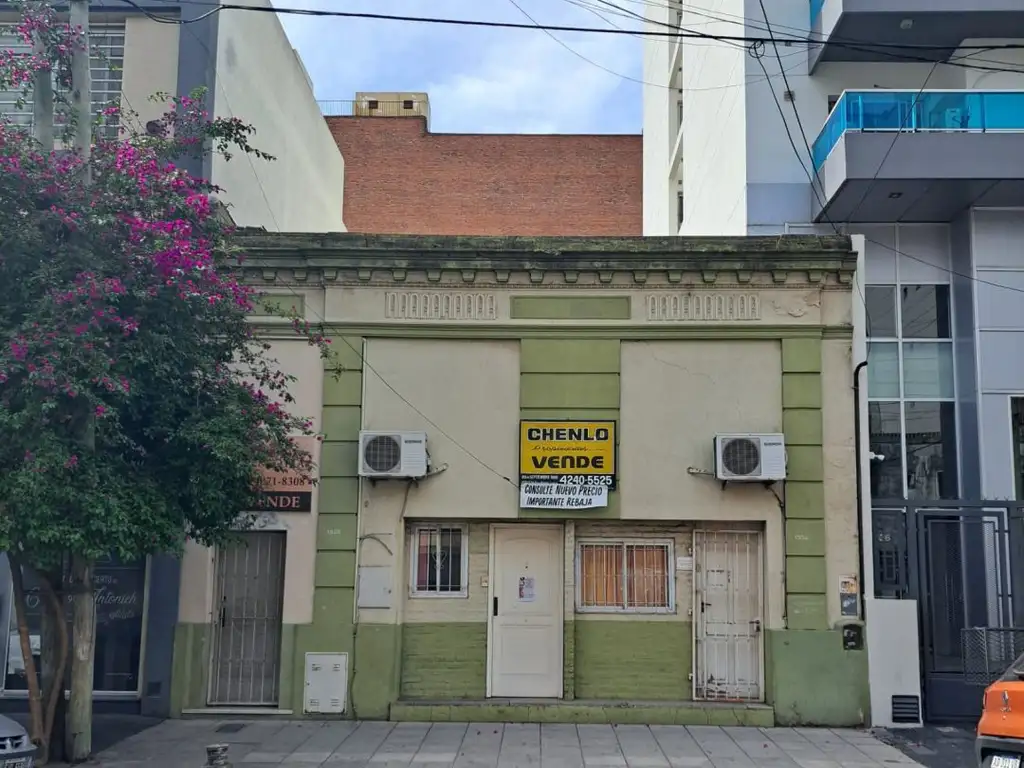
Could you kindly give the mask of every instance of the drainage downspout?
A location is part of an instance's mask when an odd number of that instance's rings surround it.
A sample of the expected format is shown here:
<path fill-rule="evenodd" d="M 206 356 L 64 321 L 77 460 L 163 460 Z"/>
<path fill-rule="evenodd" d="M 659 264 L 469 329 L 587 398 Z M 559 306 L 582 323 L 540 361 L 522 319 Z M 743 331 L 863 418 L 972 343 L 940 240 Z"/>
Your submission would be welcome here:
<path fill-rule="evenodd" d="M 861 392 L 859 382 L 860 371 L 868 365 L 868 361 L 864 360 L 855 367 L 853 374 L 853 388 L 855 404 L 854 418 L 855 436 L 855 443 L 856 503 L 857 517 L 859 568 L 860 574 L 859 585 L 861 612 L 863 618 L 865 587 L 865 543 L 863 539 L 864 503 L 862 491 L 861 426 Z"/>

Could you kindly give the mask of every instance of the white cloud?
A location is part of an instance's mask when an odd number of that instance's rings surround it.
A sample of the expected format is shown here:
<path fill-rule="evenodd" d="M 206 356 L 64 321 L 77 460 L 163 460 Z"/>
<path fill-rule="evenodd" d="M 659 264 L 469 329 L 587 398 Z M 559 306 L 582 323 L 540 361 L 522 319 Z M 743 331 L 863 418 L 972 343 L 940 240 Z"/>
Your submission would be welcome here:
<path fill-rule="evenodd" d="M 638 132 L 640 127 L 640 86 L 602 68 L 634 78 L 641 77 L 641 44 L 637 36 L 554 32 L 560 40 L 600 67 L 575 55 L 542 31 L 469 27 L 375 20 L 289 16 L 282 19 L 314 82 L 318 99 L 351 99 L 356 91 L 428 91 L 431 102 L 431 130 L 438 132 L 522 132 L 571 133 Z M 348 0 L 342 6 L 339 0 L 275 0 L 277 5 L 402 15 L 531 22 L 507 0 L 430 0 Z M 608 27 L 590 12 L 562 0 L 516 0 L 538 23 L 568 26 Z M 616 25 L 635 29 L 638 25 L 620 17 L 608 16 Z M 621 4 L 634 10 L 642 8 L 622 0 Z"/>

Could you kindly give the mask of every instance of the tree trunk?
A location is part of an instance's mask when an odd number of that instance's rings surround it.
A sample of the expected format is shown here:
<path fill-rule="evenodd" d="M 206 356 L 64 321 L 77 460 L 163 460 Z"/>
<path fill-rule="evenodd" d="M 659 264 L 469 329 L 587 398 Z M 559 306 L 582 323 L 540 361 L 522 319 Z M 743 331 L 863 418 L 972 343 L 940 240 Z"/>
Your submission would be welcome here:
<path fill-rule="evenodd" d="M 65 762 L 65 751 L 64 736 L 66 728 L 65 716 L 67 711 L 65 698 L 67 662 L 69 650 L 69 636 L 63 600 L 63 570 L 59 569 L 42 574 L 41 585 L 43 593 L 42 656 L 42 676 L 43 735 L 48 748 L 41 753 L 44 758 L 56 762 Z"/>
<path fill-rule="evenodd" d="M 9 554 L 9 559 L 12 581 L 14 605 L 21 650 L 27 682 L 30 723 L 29 731 L 32 742 L 43 748 L 43 720 L 40 687 L 34 657 L 32 653 L 30 636 L 27 618 L 27 611 L 23 572 L 23 563 L 21 558 Z"/>
<path fill-rule="evenodd" d="M 76 555 L 72 557 L 71 583 L 73 598 L 73 614 L 70 698 L 68 710 L 68 760 L 73 763 L 85 761 L 90 757 L 92 749 L 92 699 L 95 641 L 95 594 L 93 588 L 93 563 Z"/>

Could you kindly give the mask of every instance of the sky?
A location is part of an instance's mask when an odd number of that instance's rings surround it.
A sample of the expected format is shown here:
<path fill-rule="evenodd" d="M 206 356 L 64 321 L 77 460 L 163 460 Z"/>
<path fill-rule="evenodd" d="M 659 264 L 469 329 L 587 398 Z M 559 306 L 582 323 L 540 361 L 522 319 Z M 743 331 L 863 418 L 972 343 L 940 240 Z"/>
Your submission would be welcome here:
<path fill-rule="evenodd" d="M 601 67 L 576 56 L 541 30 L 500 29 L 343 18 L 309 17 L 282 14 L 282 20 L 293 46 L 298 50 L 313 81 L 317 100 L 352 100 L 356 91 L 427 91 L 430 102 L 430 127 L 432 132 L 540 133 L 639 133 L 641 128 L 641 85 L 626 78 L 641 79 L 642 60 L 641 39 L 632 35 L 553 32 L 561 42 Z M 275 6 L 531 23 L 510 0 L 274 0 Z M 523 10 L 542 24 L 612 28 L 609 23 L 628 29 L 638 29 L 639 23 L 603 6 L 596 0 L 516 0 Z M 615 0 L 617 5 L 643 14 L 645 0 Z"/>

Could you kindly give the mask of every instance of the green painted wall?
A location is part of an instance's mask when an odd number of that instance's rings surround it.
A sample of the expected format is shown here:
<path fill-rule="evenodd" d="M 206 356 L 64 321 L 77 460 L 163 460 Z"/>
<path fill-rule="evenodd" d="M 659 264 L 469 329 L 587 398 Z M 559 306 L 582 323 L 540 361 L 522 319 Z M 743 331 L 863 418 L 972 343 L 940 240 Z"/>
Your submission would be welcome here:
<path fill-rule="evenodd" d="M 354 699 L 356 693 L 355 678 L 359 654 L 354 635 L 355 570 L 359 487 L 357 475 L 358 435 L 361 422 L 362 375 L 362 339 L 356 336 L 332 339 L 332 348 L 337 357 L 324 366 L 337 366 L 337 370 L 324 370 L 322 425 L 324 440 L 321 451 L 317 533 L 314 572 L 313 619 L 310 624 L 297 625 L 289 636 L 283 637 L 282 653 L 290 649 L 291 656 L 282 664 L 281 687 L 281 706 L 301 715 L 303 706 L 305 654 L 311 652 L 348 652 L 350 664 L 350 696 Z"/>
<path fill-rule="evenodd" d="M 644 621 L 639 618 L 635 620 L 584 620 L 575 622 L 575 696 L 580 699 L 687 701 L 692 698 L 692 685 L 689 678 L 692 668 L 692 626 L 690 622 L 672 621 Z"/>
<path fill-rule="evenodd" d="M 785 522 L 786 570 L 786 608 L 787 626 L 791 629 L 824 629 L 828 628 L 824 486 L 821 366 L 822 368 L 821 339 L 782 339 L 783 429 L 787 447 L 786 516 Z"/>
<path fill-rule="evenodd" d="M 210 661 L 209 632 L 210 628 L 208 624 L 193 624 L 179 623 L 175 628 L 173 648 L 172 675 L 170 705 L 172 716 L 180 716 L 182 710 L 206 707 L 208 685 L 207 684 Z"/>
<path fill-rule="evenodd" d="M 520 415 L 521 419 L 596 420 L 619 420 L 621 351 L 619 339 L 567 338 L 525 338 L 521 340 L 520 363 Z M 594 519 L 619 517 L 619 494 L 614 490 L 609 496 L 609 505 L 606 509 L 567 513 L 562 511 L 554 513 L 546 510 L 520 510 L 520 518 L 576 517 Z"/>
<path fill-rule="evenodd" d="M 408 700 L 425 699 L 441 700 L 482 699 L 486 697 L 487 623 L 448 623 L 406 624 L 401 627 L 402 637 L 401 697 Z"/>
<path fill-rule="evenodd" d="M 631 296 L 595 296 L 545 295 L 543 296 L 515 296 L 511 298 L 510 319 L 589 320 L 631 320 Z"/>
<path fill-rule="evenodd" d="M 841 632 L 837 630 L 776 630 L 766 632 L 766 679 L 769 703 L 774 705 L 776 724 L 787 726 L 804 725 L 809 726 L 854 727 L 869 723 L 869 700 L 867 650 L 847 651 L 842 648 Z"/>
<path fill-rule="evenodd" d="M 350 682 L 352 705 L 352 716 L 356 719 L 388 719 L 391 704 L 398 699 L 401 644 L 401 626 L 394 624 L 372 624 L 362 623 L 356 628 L 353 678 Z"/>

